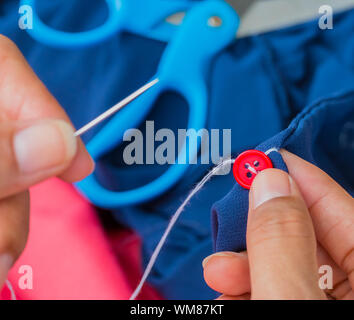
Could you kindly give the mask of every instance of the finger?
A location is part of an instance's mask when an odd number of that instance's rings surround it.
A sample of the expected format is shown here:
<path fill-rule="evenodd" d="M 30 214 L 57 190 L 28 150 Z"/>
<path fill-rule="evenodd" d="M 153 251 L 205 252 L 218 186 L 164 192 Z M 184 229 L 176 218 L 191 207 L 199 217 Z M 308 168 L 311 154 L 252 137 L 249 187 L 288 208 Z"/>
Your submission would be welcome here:
<path fill-rule="evenodd" d="M 70 122 L 69 118 L 56 100 L 49 92 L 37 77 L 13 42 L 0 34 L 0 122 L 20 120 L 36 120 L 46 118 L 50 118 L 61 119 Z M 69 182 L 80 180 L 92 172 L 94 167 L 93 162 L 82 142 L 80 138 L 79 141 L 78 151 L 72 163 L 62 177 Z"/>
<path fill-rule="evenodd" d="M 80 138 L 77 138 L 77 152 L 74 158 L 71 162 L 67 169 L 62 173 L 59 176 L 61 179 L 67 182 L 72 183 L 83 180 L 85 178 L 93 172 L 95 168 L 95 165 L 92 159 L 83 143 Z"/>
<path fill-rule="evenodd" d="M 328 275 L 320 272 L 321 268 L 325 266 L 331 268 L 331 273 L 331 277 L 330 281 L 325 283 L 325 288 L 322 288 L 325 293 L 333 294 L 333 296 L 336 296 L 337 289 L 341 287 L 344 282 L 348 282 L 348 277 L 346 273 L 337 265 L 326 251 L 319 243 L 317 249 L 317 256 L 319 272 L 319 278 L 323 277 Z M 320 283 L 320 278 L 319 281 Z"/>
<path fill-rule="evenodd" d="M 77 148 L 77 141 L 73 134 L 72 126 L 61 120 L 46 120 L 28 124 L 9 122 L 5 124 L 0 124 L 0 198 L 4 198 L 10 195 L 15 194 L 49 177 L 57 175 L 65 171 L 75 156 Z"/>
<path fill-rule="evenodd" d="M 247 229 L 247 244 L 250 268 L 252 295 L 252 299 L 319 299 L 326 297 L 319 288 L 318 283 L 316 253 L 316 240 L 311 220 L 307 208 L 295 183 L 286 173 L 277 169 L 268 169 L 259 173 L 255 178 L 250 191 L 250 205 Z"/>
<path fill-rule="evenodd" d="M 251 292 L 251 288 L 249 272 L 249 264 L 247 252 L 236 253 L 230 252 L 219 252 L 208 257 L 203 261 L 204 275 L 205 280 L 209 287 L 216 291 L 228 296 L 236 296 L 241 295 L 247 292 Z M 331 258 L 325 250 L 319 245 L 317 247 L 317 255 L 318 267 L 323 266 L 330 266 L 333 271 L 333 288 L 324 291 L 335 297 L 343 296 L 348 292 L 343 292 L 343 283 L 347 280 L 347 276 Z"/>
<path fill-rule="evenodd" d="M 207 284 L 214 290 L 221 293 L 232 296 L 238 296 L 250 292 L 249 268 L 247 254 L 245 253 L 221 252 L 210 256 L 203 261 L 204 274 L 204 278 Z"/>
<path fill-rule="evenodd" d="M 354 293 L 348 280 L 347 278 L 346 280 L 345 280 L 337 285 L 333 290 L 326 290 L 327 295 L 330 299 L 339 300 L 354 300 Z"/>
<path fill-rule="evenodd" d="M 332 179 L 319 168 L 284 150 L 281 153 L 289 169 L 290 174 L 297 183 L 309 208 L 316 234 L 318 240 L 338 265 L 347 273 L 350 278 L 352 285 L 354 285 L 354 199 Z"/>
<path fill-rule="evenodd" d="M 10 269 L 23 250 L 27 240 L 29 225 L 29 196 L 28 192 L 23 192 L 6 199 L 0 200 L 0 286 L 1 288 L 7 278 L 7 274 Z"/>
<path fill-rule="evenodd" d="M 250 294 L 243 294 L 245 295 L 236 296 L 222 295 L 215 300 L 250 300 Z"/>

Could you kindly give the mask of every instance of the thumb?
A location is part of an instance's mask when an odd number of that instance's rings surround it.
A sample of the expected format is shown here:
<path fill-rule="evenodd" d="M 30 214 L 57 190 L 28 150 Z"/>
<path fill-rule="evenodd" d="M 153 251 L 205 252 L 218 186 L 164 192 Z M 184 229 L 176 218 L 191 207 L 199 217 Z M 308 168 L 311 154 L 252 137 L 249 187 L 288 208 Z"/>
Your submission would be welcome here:
<path fill-rule="evenodd" d="M 253 182 L 250 194 L 250 205 L 247 232 L 247 245 L 250 267 L 252 299 L 320 299 L 325 297 L 318 285 L 318 279 L 316 253 L 316 242 L 314 230 L 308 210 L 296 184 L 287 173 L 276 169 L 268 169 L 259 173 Z"/>
<path fill-rule="evenodd" d="M 73 128 L 67 123 L 62 120 L 47 120 L 37 121 L 33 123 L 10 122 L 2 123 L 0 127 L 0 199 L 14 194 L 26 189 L 30 186 L 52 176 L 55 176 L 61 173 L 69 166 L 75 155 L 77 150 L 77 141 L 74 135 Z"/>

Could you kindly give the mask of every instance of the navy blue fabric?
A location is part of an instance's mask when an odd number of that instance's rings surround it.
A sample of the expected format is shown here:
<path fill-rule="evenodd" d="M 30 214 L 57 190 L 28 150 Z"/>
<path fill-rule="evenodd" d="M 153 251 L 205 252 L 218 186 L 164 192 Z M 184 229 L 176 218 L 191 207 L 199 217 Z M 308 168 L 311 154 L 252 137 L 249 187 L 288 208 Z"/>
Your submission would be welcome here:
<path fill-rule="evenodd" d="M 232 149 L 233 155 L 252 148 L 283 130 L 303 108 L 318 99 L 336 92 L 354 87 L 354 10 L 336 15 L 334 22 L 334 30 L 321 31 L 318 27 L 318 21 L 238 40 L 218 55 L 211 67 L 208 83 L 210 96 L 207 129 L 232 129 Z M 164 43 L 129 34 L 118 35 L 96 47 L 74 50 L 59 50 L 46 47 L 32 40 L 26 33 L 18 28 L 17 0 L 2 0 L 0 4 L 0 31 L 15 41 L 37 74 L 66 110 L 76 126 L 80 127 L 147 81 L 155 73 L 161 55 L 165 47 Z M 191 201 L 171 235 L 157 262 L 149 281 L 168 299 L 208 299 L 217 296 L 203 282 L 201 260 L 213 251 L 210 223 L 210 209 L 215 201 L 222 198 L 234 185 L 234 179 L 231 175 L 216 177 Z M 190 166 L 188 174 L 172 190 L 155 200 L 139 206 L 128 207 L 111 212 L 120 223 L 137 231 L 143 240 L 143 262 L 146 263 L 162 234 L 170 217 L 181 203 L 193 185 L 211 168 L 205 165 Z M 40 16 L 52 26 L 71 31 L 77 31 L 91 28 L 100 24 L 104 19 L 106 11 L 101 1 L 61 0 L 39 0 Z M 101 182 L 109 189 L 124 190 L 138 186 L 152 180 L 167 168 L 156 165 L 126 167 L 122 158 L 123 145 L 99 161 L 96 173 Z M 155 128 L 184 128 L 187 120 L 187 108 L 184 99 L 170 91 L 162 95 L 147 120 L 155 120 Z M 99 127 L 83 137 L 87 142 Z M 234 203 L 224 211 L 233 212 Z M 238 236 L 243 239 L 244 233 Z"/>
<path fill-rule="evenodd" d="M 349 91 L 323 99 L 303 110 L 292 122 L 288 128 L 255 148 L 264 152 L 273 149 L 279 150 L 283 148 L 316 165 L 329 174 L 347 190 L 354 197 L 354 172 L 353 168 L 354 154 L 354 91 Z M 216 251 L 241 251 L 246 249 L 246 236 L 249 191 L 242 188 L 237 182 L 230 192 L 221 200 L 214 205 L 212 211 L 212 220 L 214 240 L 214 247 Z M 279 152 L 274 151 L 268 154 L 275 168 L 287 171 L 286 165 Z"/>

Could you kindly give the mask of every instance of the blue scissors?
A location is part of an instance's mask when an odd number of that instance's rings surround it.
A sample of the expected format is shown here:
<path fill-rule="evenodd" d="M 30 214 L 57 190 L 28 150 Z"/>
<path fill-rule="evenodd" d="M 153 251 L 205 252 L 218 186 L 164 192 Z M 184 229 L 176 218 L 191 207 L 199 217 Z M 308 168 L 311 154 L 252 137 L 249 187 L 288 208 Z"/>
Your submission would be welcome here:
<path fill-rule="evenodd" d="M 126 130 L 136 127 L 144 120 L 160 95 L 165 91 L 172 90 L 185 98 L 189 106 L 189 115 L 188 128 L 199 130 L 205 127 L 208 105 L 208 93 L 206 79 L 214 56 L 234 40 L 239 26 L 239 18 L 233 8 L 223 1 L 212 0 L 198 4 L 188 12 L 182 24 L 166 48 L 155 76 L 159 82 L 115 116 L 90 140 L 87 146 L 88 150 L 94 159 L 98 159 L 121 143 Z M 103 208 L 114 208 L 141 203 L 154 198 L 165 192 L 180 180 L 188 168 L 188 164 L 183 164 L 177 159 L 190 159 L 196 157 L 200 146 L 199 140 L 195 148 L 182 148 L 176 159 L 176 164 L 172 165 L 160 176 L 150 183 L 132 190 L 120 192 L 108 190 L 101 185 L 93 174 L 76 185 L 92 203 Z M 210 22 L 215 19 L 221 23 L 214 27 Z M 189 154 L 189 149 L 194 150 Z"/>
<path fill-rule="evenodd" d="M 185 12 L 197 3 L 191 0 L 105 0 L 109 10 L 109 14 L 106 22 L 98 28 L 88 31 L 73 33 L 56 30 L 46 25 L 41 20 L 37 13 L 37 0 L 21 0 L 21 5 L 26 5 L 31 6 L 33 13 L 33 29 L 27 30 L 32 37 L 37 41 L 52 47 L 65 48 L 75 48 L 95 45 L 108 39 L 121 32 L 126 31 L 163 41 L 168 41 L 173 33 L 178 27 L 170 23 L 166 22 L 166 18 L 179 12 Z"/>

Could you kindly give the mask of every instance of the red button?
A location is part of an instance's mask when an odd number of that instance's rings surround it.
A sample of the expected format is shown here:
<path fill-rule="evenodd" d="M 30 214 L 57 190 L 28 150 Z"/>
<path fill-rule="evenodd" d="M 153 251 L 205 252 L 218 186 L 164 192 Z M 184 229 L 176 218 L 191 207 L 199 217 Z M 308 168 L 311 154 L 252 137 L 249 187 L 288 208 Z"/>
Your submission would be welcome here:
<path fill-rule="evenodd" d="M 261 171 L 269 168 L 273 168 L 273 165 L 269 157 L 264 153 L 260 151 L 256 150 L 249 150 L 242 153 L 237 157 L 233 166 L 233 173 L 236 180 L 241 186 L 247 189 L 250 189 L 252 183 L 256 175 Z"/>

